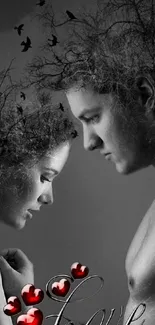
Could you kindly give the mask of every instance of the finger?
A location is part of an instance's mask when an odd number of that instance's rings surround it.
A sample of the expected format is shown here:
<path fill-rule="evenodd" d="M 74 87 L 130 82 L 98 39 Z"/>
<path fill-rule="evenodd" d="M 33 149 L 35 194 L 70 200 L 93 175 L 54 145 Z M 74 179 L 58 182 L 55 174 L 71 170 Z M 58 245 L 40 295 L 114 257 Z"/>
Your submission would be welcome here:
<path fill-rule="evenodd" d="M 0 256 L 1 255 L 6 259 L 10 259 L 10 260 L 14 258 L 15 253 L 17 249 L 12 249 L 8 248 L 10 249 L 4 249 L 0 252 Z"/>
<path fill-rule="evenodd" d="M 10 261 L 14 262 L 16 264 L 16 268 L 19 270 L 27 268 L 29 268 L 32 264 L 28 258 L 23 251 L 17 248 L 8 248 L 10 249 L 6 249 L 2 250 L 1 255 L 3 256 Z"/>
<path fill-rule="evenodd" d="M 8 261 L 10 261 L 8 262 L 14 261 L 14 257 L 15 253 L 11 253 L 9 249 L 6 249 L 2 251 L 1 250 L 0 255 L 1 255 Z"/>
<path fill-rule="evenodd" d="M 3 256 L 3 257 L 12 268 L 18 271 L 18 267 L 17 264 L 14 259 L 14 255 L 12 253 L 12 255 L 8 253 L 4 254 L 6 253 L 3 251 L 1 256 Z"/>
<path fill-rule="evenodd" d="M 3 256 L 0 256 L 0 270 L 2 274 L 5 274 L 5 272 L 11 269 L 12 269 L 8 262 L 6 260 Z"/>

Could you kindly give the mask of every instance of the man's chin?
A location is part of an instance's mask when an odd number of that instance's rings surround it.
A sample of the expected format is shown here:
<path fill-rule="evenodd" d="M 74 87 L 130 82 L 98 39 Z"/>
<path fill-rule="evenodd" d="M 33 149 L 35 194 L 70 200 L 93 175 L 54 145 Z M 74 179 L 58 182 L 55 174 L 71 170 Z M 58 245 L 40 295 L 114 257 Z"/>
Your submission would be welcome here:
<path fill-rule="evenodd" d="M 117 162 L 116 167 L 117 172 L 123 175 L 129 175 L 141 170 L 142 169 L 143 169 L 149 166 L 150 165 L 141 165 L 137 163 L 138 164 L 134 163 L 132 164 L 126 163 L 118 163 Z"/>
<path fill-rule="evenodd" d="M 116 171 L 120 174 L 124 175 L 128 175 L 133 173 L 138 169 L 133 168 L 133 165 L 132 167 L 124 163 L 125 164 L 121 163 L 116 163 Z"/>

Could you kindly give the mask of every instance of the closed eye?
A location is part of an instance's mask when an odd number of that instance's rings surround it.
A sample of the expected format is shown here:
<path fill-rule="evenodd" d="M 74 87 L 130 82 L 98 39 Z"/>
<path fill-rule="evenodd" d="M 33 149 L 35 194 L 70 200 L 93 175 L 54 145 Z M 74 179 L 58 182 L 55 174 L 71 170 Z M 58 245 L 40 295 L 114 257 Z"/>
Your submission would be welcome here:
<path fill-rule="evenodd" d="M 97 114 L 95 115 L 90 118 L 85 118 L 85 122 L 87 123 L 91 123 L 94 124 L 99 122 L 100 120 L 100 116 L 101 115 Z"/>
<path fill-rule="evenodd" d="M 42 183 L 46 182 L 44 181 L 51 182 L 49 179 L 42 175 L 41 175 L 40 179 Z"/>

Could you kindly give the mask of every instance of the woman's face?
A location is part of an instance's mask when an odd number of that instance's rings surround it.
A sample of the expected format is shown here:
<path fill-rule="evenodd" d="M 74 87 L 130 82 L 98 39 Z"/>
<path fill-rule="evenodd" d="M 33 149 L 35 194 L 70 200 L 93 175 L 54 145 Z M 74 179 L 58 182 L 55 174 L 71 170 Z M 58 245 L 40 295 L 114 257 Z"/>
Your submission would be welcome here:
<path fill-rule="evenodd" d="M 52 183 L 55 177 L 60 173 L 64 166 L 67 160 L 69 153 L 70 147 L 69 143 L 66 143 L 60 147 L 56 150 L 45 156 L 36 164 L 32 167 L 28 169 L 18 172 L 14 170 L 14 173 L 12 173 L 6 185 L 1 189 L 0 198 L 0 221 L 17 229 L 21 229 L 25 226 L 26 220 L 31 219 L 32 217 L 32 210 L 39 210 L 43 204 L 53 204 L 53 196 Z M 27 210 L 31 210 L 30 212 Z"/>

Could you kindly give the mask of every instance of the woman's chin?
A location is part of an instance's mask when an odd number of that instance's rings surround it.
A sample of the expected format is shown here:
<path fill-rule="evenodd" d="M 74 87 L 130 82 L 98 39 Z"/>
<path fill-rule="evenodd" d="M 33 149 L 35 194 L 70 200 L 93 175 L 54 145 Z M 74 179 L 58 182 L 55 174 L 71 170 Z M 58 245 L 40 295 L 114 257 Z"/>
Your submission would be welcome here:
<path fill-rule="evenodd" d="M 20 230 L 24 228 L 25 226 L 25 221 L 23 222 L 15 223 L 17 224 L 13 227 L 17 230 Z"/>
<path fill-rule="evenodd" d="M 13 227 L 18 230 L 20 230 L 24 228 L 26 223 L 26 219 L 23 215 L 22 217 L 15 218 L 17 219 L 14 221 Z"/>
<path fill-rule="evenodd" d="M 12 228 L 17 229 L 15 230 L 20 230 L 24 228 L 26 221 L 26 219 L 22 216 L 23 217 L 19 216 L 21 217 L 14 216 L 14 218 L 12 215 L 11 217 L 6 219 L 7 218 L 3 218 L 3 220 L 1 220 L 4 224 L 10 226 Z"/>

